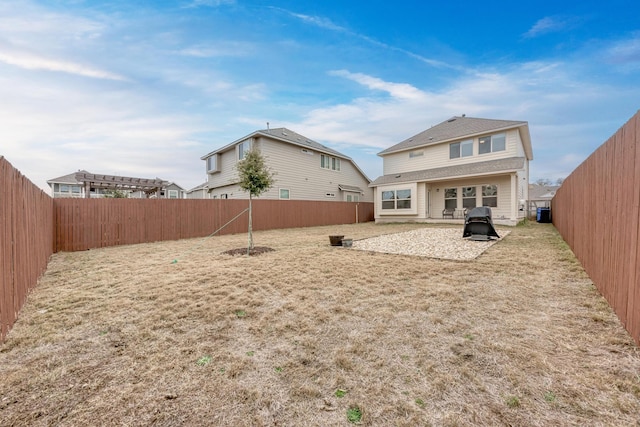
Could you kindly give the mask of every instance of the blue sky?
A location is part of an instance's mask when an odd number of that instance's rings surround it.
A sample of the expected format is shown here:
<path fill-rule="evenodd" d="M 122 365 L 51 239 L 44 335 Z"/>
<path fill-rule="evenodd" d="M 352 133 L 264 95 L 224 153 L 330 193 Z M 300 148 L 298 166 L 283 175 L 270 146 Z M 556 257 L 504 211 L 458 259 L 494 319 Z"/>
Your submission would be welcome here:
<path fill-rule="evenodd" d="M 0 153 L 36 184 L 47 190 L 46 180 L 82 169 L 96 173 L 166 179 L 189 189 L 206 180 L 201 156 L 258 129 L 286 127 L 352 157 L 372 180 L 382 174 L 382 160 L 376 153 L 454 115 L 529 121 L 534 153 L 530 180 L 564 178 L 640 109 L 640 8 L 638 1 L 435 2 L 419 1 L 333 1 L 189 0 L 163 1 L 0 0 Z"/>

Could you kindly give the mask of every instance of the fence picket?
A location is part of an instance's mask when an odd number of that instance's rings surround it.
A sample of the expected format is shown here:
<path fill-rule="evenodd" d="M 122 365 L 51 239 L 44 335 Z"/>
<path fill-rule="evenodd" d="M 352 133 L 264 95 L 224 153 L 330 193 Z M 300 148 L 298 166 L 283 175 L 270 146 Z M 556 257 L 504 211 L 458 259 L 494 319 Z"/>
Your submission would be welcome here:
<path fill-rule="evenodd" d="M 640 110 L 633 117 L 587 159 L 565 180 L 552 201 L 552 217 L 554 225 L 571 248 L 600 292 L 604 296 L 636 343 L 640 345 L 640 142 Z"/>

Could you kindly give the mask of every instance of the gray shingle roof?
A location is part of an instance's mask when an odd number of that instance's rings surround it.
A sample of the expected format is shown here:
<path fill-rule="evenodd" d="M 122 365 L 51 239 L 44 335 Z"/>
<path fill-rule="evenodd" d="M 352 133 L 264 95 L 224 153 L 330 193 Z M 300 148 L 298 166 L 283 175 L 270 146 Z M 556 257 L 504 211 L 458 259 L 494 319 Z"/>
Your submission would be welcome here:
<path fill-rule="evenodd" d="M 352 160 L 351 158 L 337 151 L 325 146 L 302 135 L 285 128 L 276 128 L 272 129 L 268 129 L 258 130 L 235 141 L 209 153 L 201 157 L 201 161 L 214 154 L 225 152 L 236 146 L 239 143 L 249 138 L 257 136 L 263 136 L 279 140 L 299 146 L 308 148 L 348 160 Z"/>
<path fill-rule="evenodd" d="M 85 170 L 79 170 L 76 172 L 74 172 L 70 174 L 55 178 L 48 180 L 47 181 L 48 184 L 56 183 L 65 184 L 82 184 L 82 181 L 78 181 L 76 178 L 76 174 L 79 173 L 84 173 L 89 174 L 91 173 Z"/>
<path fill-rule="evenodd" d="M 529 184 L 529 198 L 532 200 L 551 200 L 560 186 L 558 185 L 549 185 Z"/>
<path fill-rule="evenodd" d="M 380 152 L 378 155 L 383 155 L 395 152 L 461 138 L 468 136 L 477 135 L 502 130 L 519 127 L 528 126 L 527 121 L 517 121 L 475 118 L 463 116 L 461 117 L 455 116 L 447 120 L 411 137 Z"/>
<path fill-rule="evenodd" d="M 286 141 L 290 143 L 304 147 L 308 147 L 321 152 L 325 152 L 332 155 L 346 159 L 350 159 L 349 157 L 337 151 L 323 145 L 304 136 L 285 128 L 276 128 L 272 129 L 264 129 L 255 132 L 263 135 Z"/>
<path fill-rule="evenodd" d="M 355 192 L 362 193 L 364 192 L 360 187 L 356 186 L 341 184 L 338 185 L 338 186 L 340 190 L 341 190 L 349 192 Z"/>
<path fill-rule="evenodd" d="M 384 175 L 374 180 L 369 187 L 374 187 L 382 185 L 411 182 L 420 182 L 441 180 L 445 179 L 493 174 L 520 170 L 524 167 L 525 159 L 524 157 L 509 158 L 438 168 L 395 174 Z"/>
<path fill-rule="evenodd" d="M 199 190 L 201 190 L 208 186 L 208 181 L 207 181 L 187 191 L 189 193 Z"/>

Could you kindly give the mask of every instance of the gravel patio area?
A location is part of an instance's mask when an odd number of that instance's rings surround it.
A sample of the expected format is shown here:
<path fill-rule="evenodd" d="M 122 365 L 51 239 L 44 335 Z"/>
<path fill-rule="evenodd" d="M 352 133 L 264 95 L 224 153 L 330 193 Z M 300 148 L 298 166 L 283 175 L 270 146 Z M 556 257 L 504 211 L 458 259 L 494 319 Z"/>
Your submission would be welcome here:
<path fill-rule="evenodd" d="M 507 236 L 511 231 L 497 230 L 501 239 L 486 241 L 473 241 L 462 237 L 462 228 L 423 228 L 414 230 L 359 240 L 353 242 L 353 249 L 393 254 L 409 255 L 452 260 L 459 260 L 466 261 L 475 259 L 487 249 Z"/>

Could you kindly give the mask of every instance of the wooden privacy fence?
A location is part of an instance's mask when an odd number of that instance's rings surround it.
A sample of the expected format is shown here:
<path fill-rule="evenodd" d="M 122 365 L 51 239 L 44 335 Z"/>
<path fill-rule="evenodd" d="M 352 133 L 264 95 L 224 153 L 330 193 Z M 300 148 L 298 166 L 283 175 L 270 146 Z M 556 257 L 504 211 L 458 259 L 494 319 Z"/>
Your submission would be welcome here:
<path fill-rule="evenodd" d="M 640 111 L 621 128 L 574 171 L 562 184 L 552 201 L 552 222 L 569 245 L 600 292 L 607 300 L 636 343 L 640 345 L 640 134 Z"/>
<path fill-rule="evenodd" d="M 14 168 L 4 157 L 0 156 L 0 341 L 1 343 L 17 318 L 18 313 L 25 301 L 30 290 L 36 285 L 39 278 L 44 272 L 54 248 L 53 241 L 53 200 Z"/>
<path fill-rule="evenodd" d="M 102 247 L 209 236 L 248 207 L 248 200 L 136 199 L 54 199 L 56 251 L 75 251 Z M 373 220 L 373 203 L 263 200 L 253 200 L 253 230 L 263 230 L 367 222 Z M 248 227 L 248 216 L 245 212 L 218 233 L 225 234 L 246 232 Z"/>

